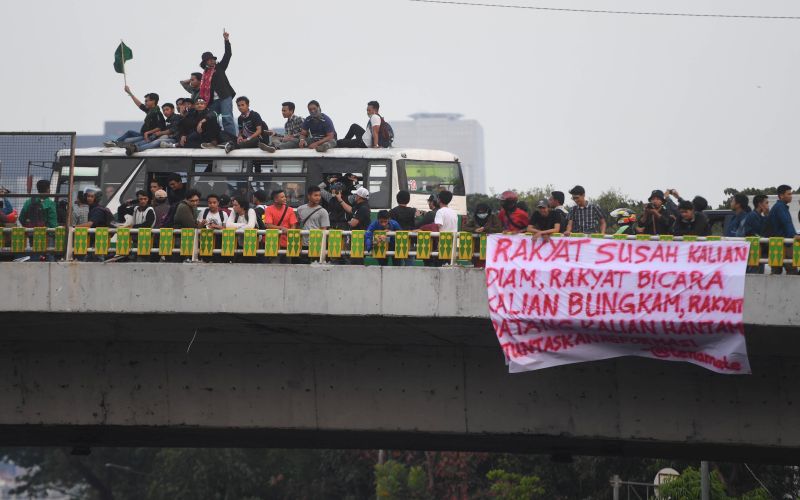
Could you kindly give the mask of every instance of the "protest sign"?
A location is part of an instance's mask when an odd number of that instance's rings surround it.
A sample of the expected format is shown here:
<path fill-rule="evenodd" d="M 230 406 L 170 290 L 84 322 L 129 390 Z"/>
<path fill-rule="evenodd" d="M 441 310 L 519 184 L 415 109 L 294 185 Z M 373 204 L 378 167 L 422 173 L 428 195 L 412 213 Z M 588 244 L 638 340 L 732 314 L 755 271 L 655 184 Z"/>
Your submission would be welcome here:
<path fill-rule="evenodd" d="M 522 235 L 489 235 L 487 248 L 486 279 L 490 316 L 510 372 L 519 372 L 578 362 L 632 355 L 665 360 L 690 362 L 720 373 L 750 374 L 742 320 L 745 274 L 750 245 L 743 241 L 683 242 L 594 239 L 589 237 L 536 239 Z"/>

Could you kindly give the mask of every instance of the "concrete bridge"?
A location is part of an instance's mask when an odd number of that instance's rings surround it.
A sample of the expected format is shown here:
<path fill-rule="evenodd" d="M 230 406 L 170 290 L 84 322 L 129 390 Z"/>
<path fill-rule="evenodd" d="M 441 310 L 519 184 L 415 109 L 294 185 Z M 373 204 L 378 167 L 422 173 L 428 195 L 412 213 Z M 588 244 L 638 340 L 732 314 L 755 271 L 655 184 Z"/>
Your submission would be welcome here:
<path fill-rule="evenodd" d="M 614 454 L 796 463 L 800 455 L 800 346 L 795 330 L 800 322 L 800 277 L 748 275 L 745 318 L 753 376 L 723 376 L 689 364 L 630 358 L 593 362 L 513 375 L 508 374 L 489 320 L 482 270 L 458 268 L 392 268 L 341 266 L 170 264 L 1 263 L 0 274 L 0 445 L 227 446 L 351 447 L 484 450 L 565 454 Z"/>

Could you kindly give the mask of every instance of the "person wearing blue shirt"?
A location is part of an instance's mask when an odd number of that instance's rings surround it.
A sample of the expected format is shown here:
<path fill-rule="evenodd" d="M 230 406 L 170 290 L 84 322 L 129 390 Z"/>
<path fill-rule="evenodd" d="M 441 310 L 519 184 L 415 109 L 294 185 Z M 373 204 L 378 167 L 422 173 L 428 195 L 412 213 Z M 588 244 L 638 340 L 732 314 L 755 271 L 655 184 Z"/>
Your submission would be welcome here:
<path fill-rule="evenodd" d="M 373 236 L 374 232 L 383 230 L 390 231 L 398 231 L 402 230 L 400 224 L 396 221 L 390 218 L 389 210 L 382 210 L 378 212 L 376 220 L 370 223 L 365 232 L 365 247 L 368 251 L 372 249 L 373 244 Z M 394 236 L 386 236 L 380 235 L 374 237 L 377 241 L 378 238 L 388 238 L 389 242 L 389 249 L 394 250 Z M 388 258 L 378 258 L 379 265 L 384 266 L 388 264 Z"/>
<path fill-rule="evenodd" d="M 744 226 L 747 216 L 751 213 L 747 196 L 743 194 L 737 194 L 730 200 L 730 206 L 735 214 L 727 223 L 724 232 L 724 237 L 743 237 L 745 231 Z"/>
<path fill-rule="evenodd" d="M 304 121 L 300 132 L 301 136 L 298 147 L 301 148 L 313 148 L 320 152 L 324 152 L 332 148 L 336 147 L 336 141 L 337 137 L 334 125 L 330 117 L 321 112 L 321 108 L 317 100 L 313 100 L 308 103 L 309 116 Z"/>
<path fill-rule="evenodd" d="M 786 238 L 795 238 L 796 232 L 789 210 L 788 205 L 792 200 L 792 190 L 790 186 L 786 185 L 782 185 L 777 188 L 778 199 L 770 210 L 768 219 L 772 232 L 771 236 L 778 236 Z M 787 274 L 797 274 L 797 270 L 790 265 L 785 265 Z M 778 267 L 771 270 L 772 274 L 781 274 L 782 268 Z M 787 252 L 788 258 L 792 255 Z M 791 253 L 791 248 L 786 249 Z"/>

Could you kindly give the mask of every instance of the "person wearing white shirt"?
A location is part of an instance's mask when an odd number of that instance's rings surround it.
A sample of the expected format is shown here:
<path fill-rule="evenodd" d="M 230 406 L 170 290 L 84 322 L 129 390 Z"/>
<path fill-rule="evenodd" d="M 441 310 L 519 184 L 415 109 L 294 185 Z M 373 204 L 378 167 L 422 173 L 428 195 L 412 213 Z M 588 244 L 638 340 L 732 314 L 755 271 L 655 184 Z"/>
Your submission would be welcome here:
<path fill-rule="evenodd" d="M 437 227 L 439 232 L 458 232 L 458 215 L 448 205 L 452 200 L 453 196 L 452 192 L 444 190 L 444 191 L 439 192 L 438 197 L 440 203 L 440 207 L 436 213 L 434 223 Z"/>
<path fill-rule="evenodd" d="M 250 208 L 249 202 L 242 196 L 234 196 L 232 202 L 232 212 L 226 223 L 226 228 L 234 228 L 238 230 L 251 229 L 256 228 L 256 213 L 254 209 Z"/>
<path fill-rule="evenodd" d="M 369 120 L 366 129 L 357 124 L 352 124 L 346 135 L 342 139 L 337 139 L 337 148 L 381 148 L 379 136 L 382 119 L 379 113 L 379 103 L 376 101 L 370 101 L 367 106 L 367 113 Z"/>
<path fill-rule="evenodd" d="M 219 196 L 212 193 L 207 196 L 207 207 L 198 217 L 198 227 L 212 229 L 223 229 L 226 225 L 227 216 L 224 211 L 220 210 L 219 205 Z"/>

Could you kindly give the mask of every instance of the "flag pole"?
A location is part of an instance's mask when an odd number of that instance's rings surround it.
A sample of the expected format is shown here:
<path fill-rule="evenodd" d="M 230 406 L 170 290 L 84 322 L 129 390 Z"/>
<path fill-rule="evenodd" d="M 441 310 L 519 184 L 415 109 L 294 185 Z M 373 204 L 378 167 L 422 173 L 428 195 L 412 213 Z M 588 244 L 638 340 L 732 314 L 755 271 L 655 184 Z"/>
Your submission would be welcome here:
<path fill-rule="evenodd" d="M 124 79 L 124 85 L 127 86 L 127 78 L 125 68 L 124 47 L 124 43 L 122 39 L 120 41 L 120 54 L 122 62 L 123 75 Z"/>

